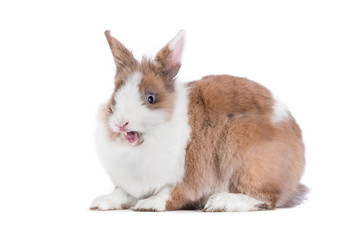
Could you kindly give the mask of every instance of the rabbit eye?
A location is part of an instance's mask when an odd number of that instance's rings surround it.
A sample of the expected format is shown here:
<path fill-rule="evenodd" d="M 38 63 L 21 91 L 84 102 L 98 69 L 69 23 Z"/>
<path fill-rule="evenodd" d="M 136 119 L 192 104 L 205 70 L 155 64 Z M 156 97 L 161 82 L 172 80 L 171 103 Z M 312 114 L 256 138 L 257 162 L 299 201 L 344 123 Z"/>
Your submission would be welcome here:
<path fill-rule="evenodd" d="M 146 97 L 146 101 L 150 104 L 154 104 L 156 101 L 155 95 L 151 94 L 147 94 Z"/>

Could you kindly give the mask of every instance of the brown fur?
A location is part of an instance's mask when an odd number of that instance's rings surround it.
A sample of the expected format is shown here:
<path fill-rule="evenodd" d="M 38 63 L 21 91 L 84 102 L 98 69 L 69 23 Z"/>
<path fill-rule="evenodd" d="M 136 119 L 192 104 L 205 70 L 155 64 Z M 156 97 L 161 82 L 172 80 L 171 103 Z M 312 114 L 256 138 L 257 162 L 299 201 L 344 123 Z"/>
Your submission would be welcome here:
<path fill-rule="evenodd" d="M 131 73 L 131 70 L 135 69 L 138 65 L 138 63 L 133 56 L 132 52 L 130 51 L 119 41 L 116 38 L 112 37 L 109 30 L 105 31 L 105 33 L 107 40 L 114 58 L 115 63 L 117 68 L 117 72 L 127 72 Z"/>
<path fill-rule="evenodd" d="M 296 189 L 304 167 L 304 148 L 301 138 L 301 132 L 294 119 L 276 124 L 272 124 L 271 117 L 273 100 L 269 91 L 260 85 L 245 79 L 224 75 L 222 76 L 207 76 L 200 81 L 189 83 L 191 88 L 189 108 L 189 123 L 192 129 L 191 138 L 187 148 L 186 161 L 186 172 L 182 183 L 174 188 L 171 198 L 167 203 L 167 210 L 179 209 L 192 202 L 196 202 L 202 199 L 203 205 L 212 193 L 227 191 L 234 193 L 242 193 L 263 201 L 264 205 L 259 207 L 263 209 L 272 209 L 278 206 L 284 206 L 296 193 Z"/>
<path fill-rule="evenodd" d="M 171 61 L 171 57 L 172 51 L 170 50 L 168 45 L 167 45 L 163 48 L 162 48 L 156 56 L 155 61 L 153 66 L 156 68 L 156 72 L 160 74 L 163 79 L 166 86 L 171 90 L 173 90 L 175 78 L 182 64 L 178 63 L 174 63 Z"/>
<path fill-rule="evenodd" d="M 156 109 L 161 109 L 171 113 L 174 107 L 174 103 L 175 95 L 173 92 L 175 87 L 173 86 L 174 82 L 170 83 L 164 81 L 161 71 L 154 66 L 152 62 L 144 58 L 141 64 L 141 71 L 143 75 L 143 78 L 139 88 L 144 101 L 149 108 Z M 154 94 L 156 98 L 156 104 L 147 104 L 145 97 L 148 93 Z"/>

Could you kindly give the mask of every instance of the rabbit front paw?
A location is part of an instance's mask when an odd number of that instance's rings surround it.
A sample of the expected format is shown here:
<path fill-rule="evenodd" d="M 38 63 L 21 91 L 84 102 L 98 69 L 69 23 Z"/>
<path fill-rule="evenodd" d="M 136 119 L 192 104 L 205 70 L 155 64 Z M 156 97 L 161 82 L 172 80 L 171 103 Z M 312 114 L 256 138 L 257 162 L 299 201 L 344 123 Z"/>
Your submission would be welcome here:
<path fill-rule="evenodd" d="M 166 200 L 158 196 L 151 196 L 151 197 L 141 200 L 138 201 L 134 208 L 132 208 L 132 210 L 137 211 L 165 211 L 166 209 Z"/>

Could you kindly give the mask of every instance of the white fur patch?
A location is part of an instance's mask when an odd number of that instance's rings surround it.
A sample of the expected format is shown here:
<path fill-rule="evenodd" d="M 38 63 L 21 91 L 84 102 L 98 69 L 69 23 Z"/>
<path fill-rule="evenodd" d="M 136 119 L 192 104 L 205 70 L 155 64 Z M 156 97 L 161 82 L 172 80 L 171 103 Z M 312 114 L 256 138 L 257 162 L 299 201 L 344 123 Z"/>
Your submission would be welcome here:
<path fill-rule="evenodd" d="M 158 193 L 142 200 L 139 200 L 133 209 L 133 210 L 138 211 L 165 211 L 166 209 L 166 203 L 169 198 L 170 198 L 171 189 L 170 187 L 166 187 L 163 189 Z"/>
<path fill-rule="evenodd" d="M 224 193 L 218 193 L 211 196 L 208 200 L 205 206 L 204 210 L 209 212 L 216 211 L 241 212 L 259 210 L 258 205 L 262 204 L 264 203 L 253 198 L 243 194 L 239 194 L 223 192 Z"/>
<path fill-rule="evenodd" d="M 288 120 L 289 118 L 289 111 L 287 106 L 275 96 L 273 96 L 273 100 L 274 100 L 272 108 L 273 109 L 272 114 L 272 121 L 275 123 L 277 123 Z"/>
<path fill-rule="evenodd" d="M 142 199 L 150 194 L 154 192 L 159 192 L 165 185 L 174 185 L 182 181 L 185 170 L 184 166 L 185 162 L 186 147 L 190 135 L 191 129 L 188 123 L 188 116 L 187 112 L 188 104 L 188 89 L 183 85 L 176 85 L 176 100 L 172 116 L 168 121 L 168 113 L 161 110 L 155 110 L 147 108 L 143 103 L 139 91 L 138 86 L 142 77 L 140 73 L 134 73 L 124 84 L 119 90 L 115 97 L 116 101 L 115 113 L 111 119 L 111 123 L 129 122 L 128 127 L 129 131 L 137 131 L 142 133 L 143 143 L 134 147 L 125 142 L 115 142 L 107 137 L 104 121 L 99 121 L 98 129 L 96 139 L 97 150 L 101 161 L 109 176 L 113 183 L 138 200 Z"/>

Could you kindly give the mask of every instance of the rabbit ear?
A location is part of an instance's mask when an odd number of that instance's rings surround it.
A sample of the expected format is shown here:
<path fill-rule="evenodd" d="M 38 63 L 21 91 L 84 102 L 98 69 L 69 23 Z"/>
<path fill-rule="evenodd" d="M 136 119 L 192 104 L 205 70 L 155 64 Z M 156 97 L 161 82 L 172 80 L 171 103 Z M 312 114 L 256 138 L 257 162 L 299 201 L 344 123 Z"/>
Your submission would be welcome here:
<path fill-rule="evenodd" d="M 111 35 L 109 30 L 107 30 L 106 32 L 105 30 L 105 35 L 109 44 L 111 50 L 114 58 L 117 69 L 117 73 L 122 71 L 126 68 L 130 68 L 135 69 L 138 64 L 138 63 L 135 59 L 131 51 L 128 50 L 120 41 L 113 37 Z"/>
<path fill-rule="evenodd" d="M 155 60 L 156 62 L 159 66 L 161 73 L 167 80 L 172 81 L 173 81 L 173 79 L 177 74 L 181 66 L 181 58 L 184 46 L 185 35 L 185 31 L 184 30 L 180 30 L 176 36 L 163 48 L 160 50 L 156 56 Z"/>

